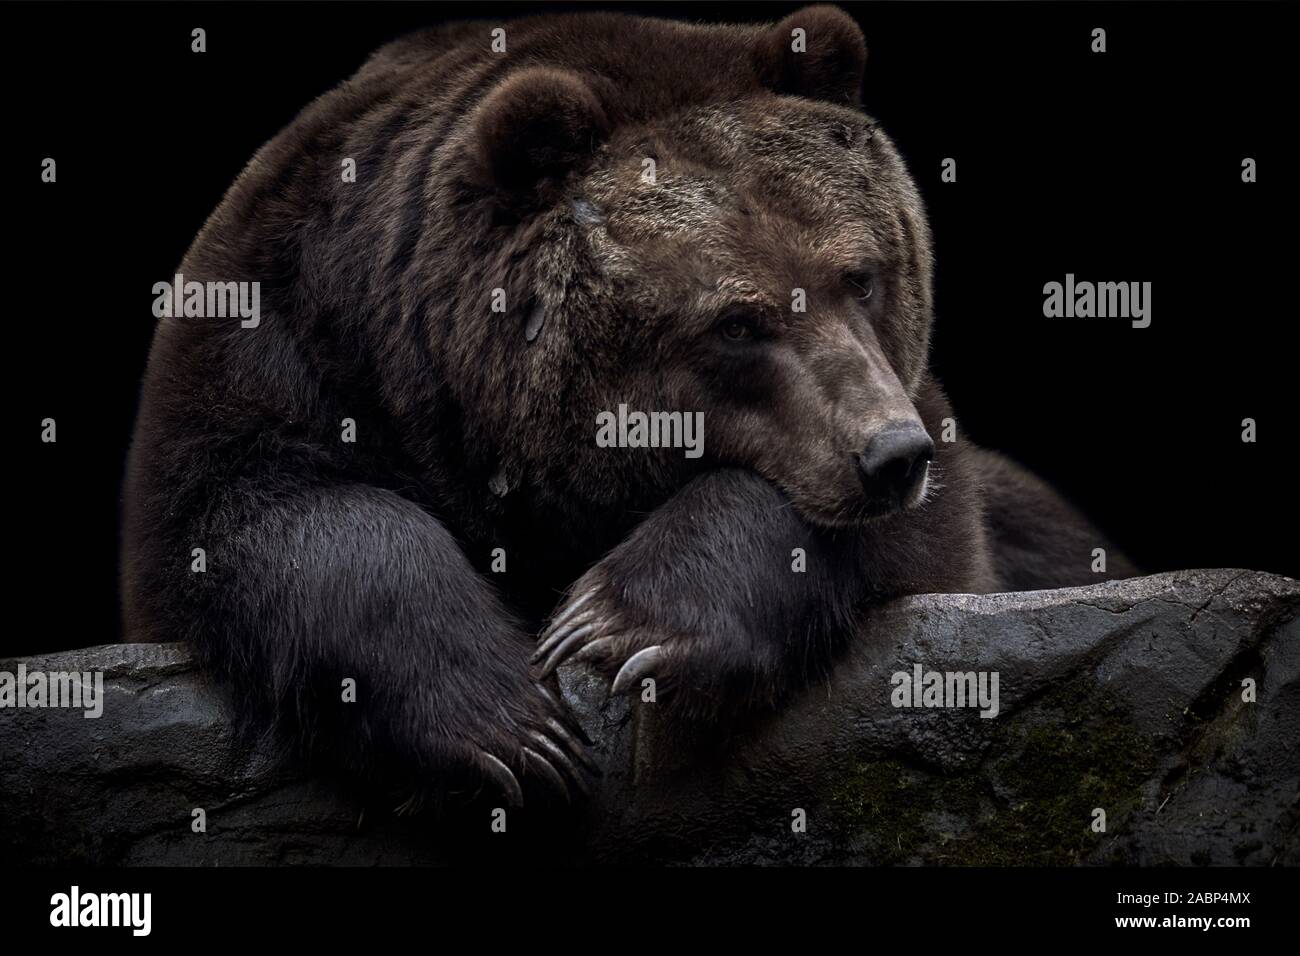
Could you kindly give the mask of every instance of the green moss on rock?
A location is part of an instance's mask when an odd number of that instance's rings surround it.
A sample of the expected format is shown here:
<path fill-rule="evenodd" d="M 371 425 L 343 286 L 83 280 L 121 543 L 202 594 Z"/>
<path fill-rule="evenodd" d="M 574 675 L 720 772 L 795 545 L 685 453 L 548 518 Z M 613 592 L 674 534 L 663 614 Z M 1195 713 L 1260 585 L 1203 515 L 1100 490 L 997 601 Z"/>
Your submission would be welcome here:
<path fill-rule="evenodd" d="M 892 760 L 860 762 L 831 792 L 832 811 L 850 852 L 876 864 L 919 863 L 954 865 L 1072 865 L 1091 855 L 1104 835 L 1092 831 L 1093 808 L 1105 809 L 1108 833 L 1114 834 L 1142 801 L 1141 787 L 1156 763 L 1152 745 L 1133 730 L 1128 717 L 1089 680 L 1062 687 L 1037 704 L 1030 715 L 994 725 L 989 753 L 999 755 L 949 775 Z"/>

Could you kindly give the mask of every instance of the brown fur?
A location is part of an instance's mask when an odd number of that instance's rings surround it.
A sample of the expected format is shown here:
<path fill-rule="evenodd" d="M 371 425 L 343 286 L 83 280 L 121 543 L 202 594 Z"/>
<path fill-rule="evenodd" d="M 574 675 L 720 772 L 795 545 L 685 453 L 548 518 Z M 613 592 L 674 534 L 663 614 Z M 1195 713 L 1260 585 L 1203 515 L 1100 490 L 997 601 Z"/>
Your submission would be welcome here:
<path fill-rule="evenodd" d="M 445 25 L 383 47 L 352 80 L 312 104 L 253 159 L 193 244 L 180 269 L 189 280 L 260 280 L 263 318 L 255 331 L 226 320 L 164 319 L 154 344 L 128 476 L 123 586 L 128 628 L 141 637 L 193 640 L 253 727 L 281 726 L 361 767 L 394 766 L 421 779 L 468 771 L 511 788 L 511 777 L 576 783 L 578 751 L 539 670 L 528 669 L 535 631 L 565 590 L 586 596 L 584 654 L 612 677 L 638 649 L 664 648 L 656 669 L 676 713 L 699 721 L 773 705 L 831 665 L 869 601 L 916 591 L 967 591 L 1085 580 L 1091 532 L 1044 487 L 1018 475 L 996 488 L 1011 468 L 961 443 L 938 443 L 926 499 L 884 516 L 866 502 L 854 457 L 887 423 L 908 420 L 938 436 L 951 410 L 926 368 L 931 316 L 930 246 L 923 205 L 892 143 L 857 107 L 866 47 L 854 22 L 835 8 L 811 7 L 771 27 L 694 26 L 608 14 L 542 16 L 507 24 L 507 54 L 489 52 L 489 24 Z M 618 407 L 705 412 L 705 457 L 687 460 L 680 449 L 614 450 L 594 446 L 595 414 Z M 361 702 L 339 706 L 338 682 L 357 678 Z M 506 549 L 508 572 L 487 574 L 492 548 Z M 733 343 L 718 331 L 738 321 L 755 334 Z M 807 30 L 808 53 L 790 53 L 790 29 Z M 188 570 L 191 548 L 207 549 L 209 571 Z M 808 551 L 808 573 L 790 573 L 792 548 Z M 358 443 L 339 441 L 341 419 L 356 419 Z M 357 160 L 357 183 L 340 180 L 342 158 Z M 505 289 L 508 313 L 489 311 L 494 288 Z M 1045 548 L 1034 562 L 1063 525 L 1072 550 Z M 991 559 L 989 544 L 1018 549 L 1014 559 Z M 808 311 L 791 312 L 792 289 L 804 289 Z M 645 158 L 654 158 L 656 182 L 642 180 Z M 1013 538 L 1006 527 L 1044 521 Z"/>

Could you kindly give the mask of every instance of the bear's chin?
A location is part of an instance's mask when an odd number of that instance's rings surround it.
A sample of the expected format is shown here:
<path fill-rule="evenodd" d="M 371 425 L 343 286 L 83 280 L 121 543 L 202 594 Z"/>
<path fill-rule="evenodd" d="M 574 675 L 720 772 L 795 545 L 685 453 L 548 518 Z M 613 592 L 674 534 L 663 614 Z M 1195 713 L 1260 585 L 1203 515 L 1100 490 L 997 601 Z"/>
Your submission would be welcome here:
<path fill-rule="evenodd" d="M 859 528 L 887 523 L 894 519 L 902 518 L 922 507 L 929 497 L 930 483 L 927 478 L 902 503 L 884 500 L 857 499 L 847 503 L 834 511 L 829 511 L 822 508 L 810 509 L 795 501 L 795 508 L 805 520 L 814 525 L 830 529 Z"/>
<path fill-rule="evenodd" d="M 909 509 L 890 505 L 881 505 L 873 506 L 869 502 L 863 501 L 833 512 L 822 510 L 812 510 L 796 506 L 796 510 L 809 524 L 828 529 L 841 529 L 860 528 L 880 524 L 902 515 Z"/>

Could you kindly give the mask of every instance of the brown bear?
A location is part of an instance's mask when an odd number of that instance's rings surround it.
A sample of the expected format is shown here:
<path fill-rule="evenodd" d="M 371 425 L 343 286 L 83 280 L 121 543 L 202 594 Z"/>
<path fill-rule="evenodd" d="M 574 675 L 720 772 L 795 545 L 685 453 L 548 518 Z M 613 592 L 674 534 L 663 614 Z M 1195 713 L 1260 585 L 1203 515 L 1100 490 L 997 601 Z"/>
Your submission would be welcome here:
<path fill-rule="evenodd" d="M 923 203 L 892 142 L 858 107 L 867 49 L 857 24 L 837 8 L 812 6 L 770 26 L 697 26 L 610 13 L 547 15 L 501 24 L 461 22 L 407 37 L 378 50 L 354 77 L 312 104 L 254 157 L 193 243 L 179 270 L 187 283 L 258 283 L 260 314 L 252 323 L 209 308 L 159 322 L 126 479 L 123 588 L 127 632 L 140 639 L 188 640 L 233 695 L 246 727 L 271 729 L 357 769 L 395 768 L 421 782 L 491 781 L 517 802 L 527 785 L 582 790 L 591 761 L 552 686 L 555 667 L 569 657 L 590 661 L 622 692 L 650 676 L 673 719 L 706 730 L 769 708 L 831 667 L 870 603 L 912 592 L 975 592 L 1088 583 L 1098 534 L 1042 482 L 953 436 L 952 410 L 926 366 L 931 322 L 931 255 Z M 700 447 L 605 447 L 596 423 L 629 409 L 703 421 Z M 1131 570 L 1110 548 L 1110 576 Z"/>

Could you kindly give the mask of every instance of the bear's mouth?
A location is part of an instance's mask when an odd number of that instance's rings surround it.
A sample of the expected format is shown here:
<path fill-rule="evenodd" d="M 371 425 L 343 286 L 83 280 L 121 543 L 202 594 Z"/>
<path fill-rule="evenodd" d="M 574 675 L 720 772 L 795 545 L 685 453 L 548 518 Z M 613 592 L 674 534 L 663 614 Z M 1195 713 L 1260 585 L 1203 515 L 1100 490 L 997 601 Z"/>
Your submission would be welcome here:
<path fill-rule="evenodd" d="M 903 488 L 865 498 L 863 510 L 867 521 L 879 518 L 911 511 L 924 503 L 931 489 L 931 463 L 927 460 L 916 463 L 910 480 Z"/>
<path fill-rule="evenodd" d="M 811 503 L 800 501 L 797 495 L 790 495 L 795 508 L 811 524 L 832 529 L 861 527 L 888 521 L 919 509 L 931 499 L 938 486 L 932 479 L 931 463 L 927 461 L 919 464 L 913 480 L 900 492 L 869 494 L 848 498 L 837 505 L 829 507 L 823 502 Z"/>
<path fill-rule="evenodd" d="M 874 504 L 866 502 L 857 502 L 836 510 L 819 509 L 815 511 L 802 508 L 797 509 L 802 517 L 812 525 L 829 530 L 860 529 L 888 523 L 896 519 L 900 519 L 919 508 L 923 504 L 923 500 L 919 500 L 914 504 L 909 504 L 901 507 L 890 504 Z"/>
<path fill-rule="evenodd" d="M 916 467 L 916 476 L 906 491 L 901 494 L 878 498 L 868 504 L 869 517 L 878 517 L 907 512 L 919 507 L 927 500 L 931 486 L 930 474 L 931 464 L 928 460 L 919 463 Z"/>

